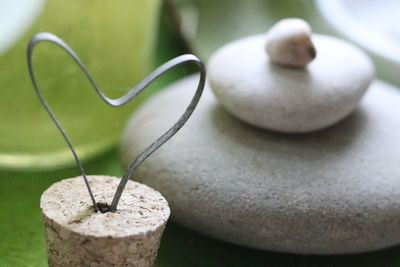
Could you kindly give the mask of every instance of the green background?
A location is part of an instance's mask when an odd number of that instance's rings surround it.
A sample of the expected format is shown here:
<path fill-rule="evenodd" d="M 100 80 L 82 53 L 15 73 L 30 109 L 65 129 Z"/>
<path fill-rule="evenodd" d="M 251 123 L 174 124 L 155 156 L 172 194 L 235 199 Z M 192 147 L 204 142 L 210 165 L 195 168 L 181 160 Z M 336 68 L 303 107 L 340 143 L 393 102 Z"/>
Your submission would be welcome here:
<path fill-rule="evenodd" d="M 400 247 L 365 254 L 330 256 L 306 256 L 268 252 L 245 248 L 209 238 L 186 229 L 170 221 L 167 226 L 161 244 L 158 257 L 154 266 L 400 266 Z M 77 168 L 73 167 L 68 169 L 46 172 L 20 172 L 0 171 L 0 266 L 46 266 L 47 261 L 39 203 L 41 193 L 52 184 L 61 179 L 79 175 Z M 120 163 L 117 148 L 85 163 L 87 174 L 106 174 L 120 177 L 123 173 L 123 169 Z M 185 51 L 177 36 L 172 32 L 164 17 L 161 21 L 161 27 L 157 60 L 158 64 Z M 157 82 L 154 86 L 158 88 L 190 72 L 185 68 L 174 72 Z"/>
<path fill-rule="evenodd" d="M 0 56 L 0 86 L 1 90 L 0 105 L 0 168 L 54 169 L 59 167 L 71 166 L 73 159 L 63 139 L 40 104 L 34 91 L 28 74 L 26 60 L 26 49 L 29 39 L 39 31 L 52 32 L 68 42 L 69 46 L 77 52 L 101 90 L 109 97 L 116 98 L 127 92 L 130 87 L 140 81 L 150 69 L 154 49 L 160 0 L 120 0 L 110 1 L 74 0 L 67 3 L 63 0 L 47 0 L 38 18 L 12 47 Z M 35 48 L 33 56 L 33 64 L 38 85 L 44 97 L 57 117 L 65 128 L 81 158 L 90 158 L 115 146 L 124 123 L 134 108 L 139 102 L 116 109 L 107 105 L 98 97 L 79 67 L 75 63 L 60 47 L 50 43 L 42 43 Z M 139 96 L 142 97 L 150 91 L 146 90 Z M 103 127 L 96 127 L 101 123 Z"/>

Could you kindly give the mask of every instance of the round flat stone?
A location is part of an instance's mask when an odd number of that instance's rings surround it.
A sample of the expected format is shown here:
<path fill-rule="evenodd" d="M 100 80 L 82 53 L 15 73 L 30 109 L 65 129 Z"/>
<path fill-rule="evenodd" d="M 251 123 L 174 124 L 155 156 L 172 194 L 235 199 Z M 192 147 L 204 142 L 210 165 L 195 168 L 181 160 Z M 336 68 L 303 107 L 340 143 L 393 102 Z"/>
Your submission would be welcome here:
<path fill-rule="evenodd" d="M 400 101 L 399 89 L 379 81 L 373 83 L 357 111 L 340 123 L 322 131 L 301 135 L 279 134 L 253 127 L 234 118 L 220 106 L 208 87 L 193 115 L 185 126 L 164 146 L 143 163 L 134 177 L 162 192 L 170 204 L 173 220 L 191 229 L 222 240 L 261 249 L 297 253 L 328 254 L 364 252 L 383 248 L 400 243 L 400 118 L 397 113 Z M 151 99 L 134 113 L 124 133 L 121 148 L 123 161 L 127 164 L 141 151 L 173 124 L 184 110 L 191 97 L 196 86 L 198 77 L 190 77 L 174 84 Z"/>
<path fill-rule="evenodd" d="M 219 49 L 210 59 L 208 66 L 208 74 L 210 85 L 221 104 L 232 114 L 245 122 L 264 128 L 280 132 L 293 133 L 301 133 L 318 130 L 329 126 L 341 120 L 355 109 L 374 77 L 374 67 L 368 56 L 354 45 L 333 37 L 314 34 L 312 39 L 316 49 L 316 58 L 304 68 L 296 68 L 284 67 L 271 63 L 265 49 L 266 35 L 253 36 L 238 40 L 228 44 Z"/>

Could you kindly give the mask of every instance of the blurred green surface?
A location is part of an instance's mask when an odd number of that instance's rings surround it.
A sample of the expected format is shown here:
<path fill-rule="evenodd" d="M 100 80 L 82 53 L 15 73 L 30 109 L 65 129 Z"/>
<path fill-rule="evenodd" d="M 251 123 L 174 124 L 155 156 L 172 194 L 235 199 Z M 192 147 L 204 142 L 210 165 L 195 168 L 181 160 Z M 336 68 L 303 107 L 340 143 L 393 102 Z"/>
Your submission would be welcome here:
<path fill-rule="evenodd" d="M 26 49 L 29 40 L 36 32 L 49 31 L 59 36 L 77 53 L 91 73 L 97 84 L 107 96 L 114 98 L 123 95 L 150 70 L 154 52 L 160 0 L 120 0 L 110 1 L 72 0 L 67 3 L 63 0 L 46 0 L 42 11 L 26 33 L 8 50 L 4 54 L 0 54 L 0 120 L 1 124 L 0 139 L 0 168 L 9 168 L 46 169 L 72 165 L 73 159 L 65 144 L 35 95 L 27 70 Z M 66 53 L 54 44 L 42 43 L 35 50 L 33 60 L 38 83 L 45 98 L 68 133 L 81 157 L 88 158 L 109 149 L 117 143 L 120 131 L 129 115 L 140 100 L 136 99 L 135 103 L 116 109 L 105 104 L 97 95 L 80 69 Z M 0 40 L 7 40 L 7 36 L 1 36 Z M 101 123 L 103 127 L 95 127 Z"/>
<path fill-rule="evenodd" d="M 209 238 L 191 231 L 170 221 L 167 226 L 161 244 L 158 257 L 155 266 L 165 267 L 196 266 L 312 266 L 400 266 L 400 246 L 378 252 L 354 255 L 324 256 L 303 256 L 268 252 L 245 248 Z M 46 254 L 39 202 L 41 193 L 53 183 L 61 179 L 79 175 L 78 169 L 75 167 L 56 171 L 36 172 L 0 171 L 0 266 L 46 266 Z M 115 149 L 85 163 L 88 174 L 103 174 L 121 176 L 123 172 L 119 159 L 118 151 Z M 183 52 L 183 47 L 178 38 L 171 30 L 167 22 L 162 20 L 157 60 L 158 64 L 170 58 Z M 155 89 L 185 75 L 190 71 L 186 68 L 180 68 L 155 83 Z"/>

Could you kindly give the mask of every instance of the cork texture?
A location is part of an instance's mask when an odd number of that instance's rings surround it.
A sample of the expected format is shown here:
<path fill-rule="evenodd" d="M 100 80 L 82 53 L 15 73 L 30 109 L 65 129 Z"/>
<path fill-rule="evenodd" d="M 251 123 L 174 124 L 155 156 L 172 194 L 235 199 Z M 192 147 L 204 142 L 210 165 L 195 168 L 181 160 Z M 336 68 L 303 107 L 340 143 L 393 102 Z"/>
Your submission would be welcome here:
<path fill-rule="evenodd" d="M 126 188 L 122 195 L 117 211 L 104 213 L 95 211 L 82 177 L 81 176 L 61 181 L 52 185 L 42 194 L 40 206 L 42 210 L 48 254 L 48 261 L 50 266 L 151 266 L 155 259 L 163 231 L 170 214 L 170 210 L 167 202 L 160 193 L 145 185 L 131 181 L 127 183 Z M 110 204 L 120 180 L 116 177 L 102 176 L 87 176 L 97 202 Z"/>

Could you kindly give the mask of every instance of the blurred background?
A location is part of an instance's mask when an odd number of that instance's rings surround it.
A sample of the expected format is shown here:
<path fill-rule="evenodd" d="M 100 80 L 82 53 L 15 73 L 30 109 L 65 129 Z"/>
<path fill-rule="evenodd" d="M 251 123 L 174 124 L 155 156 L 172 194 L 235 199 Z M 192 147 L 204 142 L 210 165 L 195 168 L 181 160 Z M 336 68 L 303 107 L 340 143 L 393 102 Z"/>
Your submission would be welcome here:
<path fill-rule="evenodd" d="M 52 32 L 67 42 L 79 55 L 103 91 L 110 97 L 117 97 L 124 94 L 154 68 L 177 55 L 190 52 L 195 54 L 205 61 L 217 48 L 230 41 L 244 36 L 267 31 L 270 26 L 280 19 L 287 17 L 299 17 L 307 20 L 315 32 L 329 34 L 345 38 L 366 50 L 374 60 L 379 78 L 400 86 L 399 68 L 400 60 L 400 30 L 396 17 L 400 10 L 400 2 L 393 0 L 287 0 L 283 1 L 265 0 L 244 1 L 240 0 L 95 0 L 18 0 L 14 1 L 0 0 L 0 197 L 0 266 L 46 266 L 46 255 L 39 206 L 39 199 L 42 192 L 53 183 L 64 178 L 80 175 L 70 151 L 36 97 L 27 72 L 26 46 L 33 34 L 40 31 Z M 192 72 L 190 68 L 183 67 L 175 70 L 156 82 L 133 103 L 122 108 L 114 109 L 104 104 L 97 96 L 79 69 L 61 49 L 51 44 L 41 44 L 36 50 L 34 60 L 38 80 L 46 98 L 69 135 L 89 174 L 106 174 L 120 177 L 123 173 L 118 154 L 118 141 L 126 120 L 138 105 L 166 85 Z M 236 246 L 202 236 L 169 221 L 155 266 L 365 266 L 394 266 L 400 262 L 400 247 L 378 252 L 359 255 L 333 256 L 301 256 L 264 252 Z"/>

